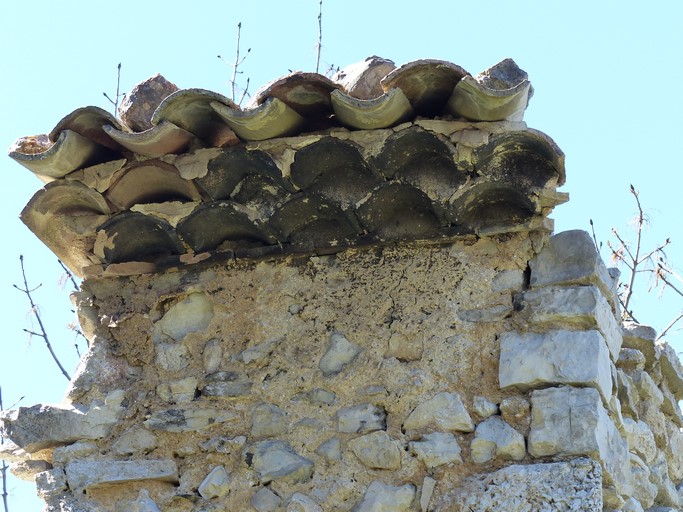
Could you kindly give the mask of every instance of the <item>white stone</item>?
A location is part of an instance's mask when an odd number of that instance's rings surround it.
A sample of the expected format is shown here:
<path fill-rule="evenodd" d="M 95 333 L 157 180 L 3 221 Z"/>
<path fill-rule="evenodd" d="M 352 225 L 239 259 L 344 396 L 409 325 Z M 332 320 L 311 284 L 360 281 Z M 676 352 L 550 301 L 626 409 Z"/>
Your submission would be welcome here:
<path fill-rule="evenodd" d="M 287 431 L 289 424 L 285 412 L 274 404 L 260 404 L 254 410 L 252 414 L 252 421 L 251 434 L 255 437 L 270 437 L 282 434 Z"/>
<path fill-rule="evenodd" d="M 650 402 L 652 406 L 658 407 L 662 405 L 664 398 L 663 394 L 649 374 L 644 371 L 636 371 L 629 374 L 635 386 L 639 393 L 640 399 L 646 401 Z"/>
<path fill-rule="evenodd" d="M 659 452 L 655 459 L 650 465 L 650 481 L 657 487 L 657 494 L 655 500 L 658 505 L 678 508 L 680 504 L 680 499 L 676 488 L 670 478 L 668 471 L 668 467 L 664 453 Z"/>
<path fill-rule="evenodd" d="M 297 454 L 288 443 L 280 440 L 269 440 L 258 442 L 245 449 L 245 460 L 251 460 L 251 465 L 258 474 L 262 483 L 266 484 L 274 480 L 284 480 L 291 483 L 304 482 L 311 478 L 314 467 L 313 462 Z"/>
<path fill-rule="evenodd" d="M 63 465 L 73 460 L 90 458 L 99 452 L 99 447 L 93 442 L 83 441 L 79 441 L 69 445 L 54 448 L 52 458 L 54 463 Z"/>
<path fill-rule="evenodd" d="M 513 460 L 518 461 L 523 459 L 526 454 L 524 436 L 509 425 L 498 416 L 493 416 L 477 425 L 475 432 L 475 437 L 471 443 L 471 455 L 474 462 L 479 464 L 487 462 L 491 460 L 495 457 L 505 460 Z"/>
<path fill-rule="evenodd" d="M 570 512 L 598 512 L 603 510 L 601 469 L 598 463 L 590 459 L 581 458 L 565 462 L 508 466 L 499 470 L 465 479 L 451 495 L 444 497 L 441 501 L 445 506 L 441 510 L 453 510 L 473 512 L 530 512 L 535 511 Z"/>
<path fill-rule="evenodd" d="M 319 505 L 311 498 L 304 494 L 296 492 L 292 495 L 287 506 L 287 512 L 323 512 L 323 508 Z"/>
<path fill-rule="evenodd" d="M 362 350 L 360 346 L 347 340 L 343 334 L 336 331 L 330 334 L 328 348 L 326 352 L 320 360 L 319 367 L 325 376 L 332 376 L 342 371 L 344 367 L 353 361 Z"/>
<path fill-rule="evenodd" d="M 348 442 L 348 446 L 360 461 L 366 466 L 373 469 L 399 469 L 401 466 L 401 452 L 398 442 L 393 439 L 384 431 L 377 431 L 366 435 L 353 439 Z"/>
<path fill-rule="evenodd" d="M 93 461 L 76 461 L 68 463 L 65 468 L 67 481 L 72 490 L 79 492 L 100 486 L 126 482 L 146 480 L 155 480 L 178 483 L 178 471 L 175 461 L 170 460 L 146 460 L 124 461 L 103 460 Z"/>
<path fill-rule="evenodd" d="M 420 508 L 421 512 L 426 512 L 428 511 L 432 495 L 436 486 L 437 482 L 435 479 L 427 475 L 423 480 L 423 482 L 420 494 Z"/>
<path fill-rule="evenodd" d="M 475 396 L 473 399 L 472 411 L 481 419 L 485 419 L 493 415 L 498 413 L 498 406 L 494 403 L 490 401 L 486 398 L 481 396 Z"/>
<path fill-rule="evenodd" d="M 219 409 L 195 407 L 180 407 L 172 409 L 167 409 L 155 411 L 147 420 L 143 422 L 144 426 L 152 430 L 157 430 L 171 432 L 192 432 L 222 423 L 230 422 L 238 420 L 240 416 L 238 412 L 228 409 Z"/>
<path fill-rule="evenodd" d="M 625 501 L 623 508 L 622 506 L 621 512 L 644 512 L 644 508 L 636 498 L 632 497 Z"/>
<path fill-rule="evenodd" d="M 405 421 L 403 425 L 404 430 L 416 430 L 429 426 L 433 426 L 440 430 L 447 430 L 465 432 L 472 432 L 474 429 L 474 424 L 471 418 L 457 393 L 447 392 L 440 392 L 433 397 L 422 402 L 413 410 Z"/>
<path fill-rule="evenodd" d="M 386 413 L 384 409 L 369 403 L 338 409 L 337 416 L 338 423 L 337 430 L 344 433 L 359 433 L 370 432 L 376 430 L 382 430 L 386 428 Z"/>
<path fill-rule="evenodd" d="M 409 442 L 409 447 L 412 453 L 430 469 L 446 464 L 455 463 L 462 464 L 461 450 L 456 437 L 450 433 L 442 433 L 437 432 L 424 435 L 420 441 L 413 441 Z"/>
<path fill-rule="evenodd" d="M 525 390 L 559 384 L 586 386 L 595 387 L 600 393 L 605 403 L 609 403 L 612 387 L 612 379 L 609 353 L 603 337 L 597 330 L 583 331 L 552 330 L 541 334 L 528 332 L 523 333 L 507 332 L 501 334 L 500 345 L 499 383 L 502 389 L 514 388 Z"/>
<path fill-rule="evenodd" d="M 667 422 L 667 436 L 669 441 L 665 448 L 665 453 L 668 463 L 670 476 L 673 481 L 680 482 L 683 478 L 683 434 L 679 427 L 670 422 Z"/>
<path fill-rule="evenodd" d="M 224 466 L 216 466 L 211 471 L 204 479 L 198 487 L 198 491 L 201 496 L 206 499 L 219 498 L 227 495 L 230 489 L 229 484 L 229 476 Z"/>
<path fill-rule="evenodd" d="M 194 399 L 197 389 L 198 379 L 195 377 L 188 377 L 186 378 L 162 383 L 157 386 L 156 391 L 157 395 L 163 400 L 170 403 L 178 403 L 189 402 Z"/>
<path fill-rule="evenodd" d="M 120 435 L 114 442 L 111 449 L 114 454 L 121 455 L 128 455 L 139 454 L 151 451 L 157 446 L 157 436 L 148 430 L 139 428 L 133 428 Z"/>
<path fill-rule="evenodd" d="M 9 466 L 10 472 L 17 478 L 29 482 L 33 482 L 36 474 L 52 469 L 52 464 L 44 460 L 33 460 L 29 459 L 20 461 L 12 462 Z"/>
<path fill-rule="evenodd" d="M 67 486 L 66 475 L 64 471 L 61 467 L 56 467 L 56 468 L 36 474 L 34 479 L 38 496 L 44 500 L 47 500 L 56 496 L 60 496 L 63 492 L 67 490 Z"/>
<path fill-rule="evenodd" d="M 657 345 L 660 351 L 660 364 L 662 375 L 668 386 L 675 396 L 677 400 L 683 400 L 683 366 L 674 348 L 665 342 L 658 342 Z"/>
<path fill-rule="evenodd" d="M 537 390 L 532 393 L 532 419 L 528 442 L 529 453 L 535 457 L 541 457 L 557 455 L 587 455 L 597 458 L 601 462 L 606 482 L 614 484 L 620 494 L 630 495 L 632 490 L 632 480 L 627 443 L 621 436 L 604 408 L 598 391 L 593 388 L 578 388 L 564 387 Z"/>
<path fill-rule="evenodd" d="M 145 489 L 141 489 L 139 493 L 138 498 L 133 502 L 127 505 L 126 512 L 161 512 L 161 511 L 157 504 L 151 498 L 148 491 Z"/>
<path fill-rule="evenodd" d="M 641 458 L 634 454 L 630 454 L 631 468 L 634 486 L 633 495 L 640 503 L 643 507 L 648 508 L 652 506 L 658 491 L 656 485 L 650 481 L 651 472 L 648 466 Z"/>
<path fill-rule="evenodd" d="M 213 303 L 209 297 L 204 293 L 192 293 L 183 300 L 171 306 L 161 319 L 155 323 L 154 332 L 154 341 L 171 341 L 180 342 L 188 334 L 194 332 L 199 332 L 205 330 L 212 321 L 214 313 Z"/>
<path fill-rule="evenodd" d="M 203 362 L 206 373 L 212 373 L 217 371 L 222 363 L 223 351 L 222 345 L 220 340 L 215 338 L 208 341 L 205 345 L 202 354 Z"/>
<path fill-rule="evenodd" d="M 421 338 L 414 336 L 408 336 L 402 333 L 395 332 L 391 334 L 388 344 L 388 348 L 384 355 L 385 358 L 394 357 L 401 361 L 413 361 L 420 360 L 422 356 L 423 346 L 423 342 Z"/>
<path fill-rule="evenodd" d="M 341 460 L 342 456 L 341 451 L 341 440 L 337 437 L 333 437 L 320 444 L 318 448 L 315 451 L 317 454 L 322 456 L 331 461 L 337 461 Z"/>
<path fill-rule="evenodd" d="M 282 499 L 268 487 L 262 487 L 252 498 L 251 503 L 257 512 L 275 512 L 280 505 Z"/>
<path fill-rule="evenodd" d="M 624 418 L 624 425 L 629 449 L 639 455 L 646 463 L 651 463 L 657 455 L 657 448 L 654 436 L 649 426 L 644 422 L 640 420 L 635 420 L 628 418 Z"/>
<path fill-rule="evenodd" d="M 156 352 L 155 361 L 158 366 L 164 370 L 177 371 L 186 368 L 190 362 L 190 357 L 188 349 L 185 345 L 172 343 L 158 343 L 155 348 Z"/>
<path fill-rule="evenodd" d="M 416 494 L 416 488 L 412 484 L 408 484 L 401 486 L 396 486 L 388 485 L 378 481 L 373 481 L 368 488 L 362 501 L 352 509 L 352 512 L 404 512 L 409 510 L 412 504 Z"/>
<path fill-rule="evenodd" d="M 655 329 L 649 326 L 639 324 L 627 321 L 623 323 L 622 337 L 623 339 L 622 347 L 639 350 L 645 356 L 645 368 L 650 370 L 659 359 L 660 353 L 659 347 L 654 343 L 657 336 Z"/>

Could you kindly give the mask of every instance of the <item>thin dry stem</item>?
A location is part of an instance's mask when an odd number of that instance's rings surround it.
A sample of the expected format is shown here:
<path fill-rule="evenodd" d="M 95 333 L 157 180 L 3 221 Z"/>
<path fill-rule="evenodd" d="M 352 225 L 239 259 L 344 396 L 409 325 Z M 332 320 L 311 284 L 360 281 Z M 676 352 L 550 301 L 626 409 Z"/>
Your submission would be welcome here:
<path fill-rule="evenodd" d="M 25 271 L 23 255 L 21 255 L 20 260 L 23 283 L 23 288 L 16 285 L 13 285 L 16 289 L 24 293 L 27 297 L 31 307 L 31 311 L 34 315 L 38 323 L 41 332 L 36 332 L 25 329 L 23 330 L 33 336 L 37 336 L 43 339 L 53 359 L 66 379 L 70 381 L 70 376 L 61 363 L 53 349 L 41 318 L 38 307 L 33 300 L 32 293 L 37 288 L 30 289 L 28 285 Z"/>
<path fill-rule="evenodd" d="M 220 55 L 216 56 L 232 69 L 232 74 L 230 82 L 231 88 L 231 100 L 238 105 L 241 105 L 244 99 L 249 96 L 248 92 L 249 84 L 249 79 L 247 78 L 246 84 L 239 102 L 236 102 L 236 96 L 238 87 L 237 82 L 237 75 L 243 73 L 237 70 L 247 57 L 252 48 L 248 48 L 246 54 L 240 58 L 241 25 L 240 21 L 237 26 L 237 33 L 236 44 L 235 59 L 231 64 Z"/>
<path fill-rule="evenodd" d="M 113 105 L 114 111 L 114 117 L 118 117 L 118 108 L 119 100 L 122 95 L 120 92 L 120 86 L 121 66 L 120 62 L 117 67 L 117 80 L 116 93 L 115 100 L 113 100 L 108 96 L 106 92 L 103 92 L 104 97 Z"/>
<path fill-rule="evenodd" d="M 318 41 L 316 47 L 316 63 L 315 72 L 318 73 L 319 71 L 320 62 L 322 45 L 322 8 L 323 0 L 319 1 L 318 26 Z"/>
<path fill-rule="evenodd" d="M 8 498 L 7 483 L 7 471 L 8 467 L 3 459 L 0 468 L 0 476 L 2 479 L 2 497 L 4 512 L 9 512 Z M 3 411 L 2 390 L 0 385 L 0 412 Z M 0 435 L 0 445 L 4 444 L 4 437 Z"/>

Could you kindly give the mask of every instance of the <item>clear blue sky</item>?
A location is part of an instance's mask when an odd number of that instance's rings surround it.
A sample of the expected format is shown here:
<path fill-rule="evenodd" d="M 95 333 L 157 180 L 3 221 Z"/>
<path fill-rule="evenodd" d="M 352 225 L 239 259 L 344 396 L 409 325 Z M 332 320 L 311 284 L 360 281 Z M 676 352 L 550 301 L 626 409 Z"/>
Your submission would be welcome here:
<path fill-rule="evenodd" d="M 594 219 L 599 239 L 606 240 L 614 226 L 631 236 L 626 227 L 636 208 L 628 192 L 630 182 L 636 186 L 653 223 L 647 235 L 650 244 L 672 237 L 671 258 L 683 266 L 683 202 L 681 196 L 683 164 L 678 160 L 683 134 L 683 104 L 677 96 L 683 76 L 681 63 L 683 8 L 680 2 L 591 1 L 559 2 L 536 1 L 498 2 L 431 1 L 411 2 L 323 0 L 323 66 L 349 64 L 374 54 L 402 63 L 421 58 L 448 59 L 475 74 L 510 56 L 528 73 L 536 91 L 525 116 L 527 124 L 552 136 L 567 155 L 567 183 L 563 189 L 571 194 L 571 202 L 555 209 L 556 231 L 589 227 L 589 217 Z M 115 93 L 117 63 L 122 62 L 122 91 L 158 72 L 182 88 L 200 87 L 228 94 L 229 69 L 215 55 L 233 56 L 237 23 L 242 21 L 242 48 L 253 48 L 241 68 L 252 83 L 251 90 L 291 70 L 313 71 L 315 67 L 318 0 L 225 2 L 196 1 L 179 3 L 158 0 L 101 2 L 39 0 L 32 2 L 6 2 L 0 10 L 0 146 L 7 147 L 19 136 L 49 132 L 58 120 L 76 108 L 90 104 L 110 108 L 101 92 Z M 64 327 L 72 320 L 68 298 L 57 285 L 61 270 L 52 254 L 18 221 L 18 213 L 42 184 L 28 171 L 8 158 L 0 159 L 0 169 L 7 182 L 1 207 L 3 249 L 0 253 L 3 334 L 0 355 L 0 382 L 6 407 L 25 395 L 22 405 L 61 400 L 66 384 L 38 338 L 29 343 L 22 329 L 28 326 L 26 301 L 11 285 L 20 281 L 19 255 L 24 253 L 31 282 L 44 284 L 36 294 L 54 343 L 70 372 L 76 363 L 72 334 Z M 643 287 L 637 290 L 641 321 L 662 328 L 683 306 L 683 301 L 667 293 L 661 301 Z M 33 496 L 33 485 L 10 480 L 12 512 L 40 511 L 40 502 Z M 683 338 L 678 332 L 668 338 L 678 351 L 683 350 Z"/>

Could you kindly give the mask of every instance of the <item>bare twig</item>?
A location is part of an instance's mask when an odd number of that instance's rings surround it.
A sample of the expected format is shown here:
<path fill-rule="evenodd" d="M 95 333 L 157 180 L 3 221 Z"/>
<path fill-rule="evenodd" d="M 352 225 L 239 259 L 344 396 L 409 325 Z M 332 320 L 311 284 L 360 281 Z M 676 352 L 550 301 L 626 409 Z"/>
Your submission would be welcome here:
<path fill-rule="evenodd" d="M 319 71 L 321 53 L 322 45 L 322 8 L 323 0 L 319 0 L 318 26 L 318 41 L 316 47 L 316 63 L 315 72 L 318 73 Z"/>
<path fill-rule="evenodd" d="M 59 258 L 58 262 L 64 271 L 65 272 L 64 277 L 66 280 L 70 280 L 72 284 L 74 291 L 79 291 L 79 287 L 75 279 L 73 274 Z"/>
<path fill-rule="evenodd" d="M 122 95 L 120 92 L 120 86 L 121 66 L 120 62 L 117 67 L 117 82 L 115 100 L 112 100 L 106 92 L 103 92 L 104 97 L 113 105 L 114 109 L 114 117 L 118 117 L 118 108 L 119 100 Z"/>
<path fill-rule="evenodd" d="M 656 340 L 658 340 L 665 336 L 668 331 L 677 323 L 682 319 L 683 319 L 683 310 L 679 315 L 674 318 L 664 330 L 657 336 Z"/>
<path fill-rule="evenodd" d="M 243 73 L 237 69 L 244 61 L 252 50 L 248 47 L 246 54 L 240 58 L 241 23 L 240 21 L 237 26 L 237 34 L 235 58 L 234 62 L 230 63 L 224 59 L 221 55 L 216 56 L 230 67 L 232 67 L 232 76 L 230 81 L 231 87 L 231 98 L 233 102 L 236 102 L 237 86 L 237 75 Z M 248 96 L 249 79 L 247 79 L 245 88 L 239 102 L 236 103 L 240 106 L 244 98 Z"/>
<path fill-rule="evenodd" d="M 70 381 L 70 376 L 61 363 L 59 359 L 54 351 L 49 339 L 41 318 L 38 307 L 35 303 L 31 294 L 40 286 L 30 289 L 28 285 L 24 265 L 24 259 L 22 254 L 20 260 L 23 283 L 23 288 L 16 285 L 13 285 L 16 289 L 24 293 L 28 299 L 31 307 L 31 311 L 34 315 L 38 323 L 41 332 L 36 332 L 24 329 L 29 335 L 41 337 L 44 341 L 53 359 L 59 368 L 62 374 Z"/>
<path fill-rule="evenodd" d="M 592 219 L 589 219 L 590 224 L 594 243 L 597 250 L 600 251 L 600 250 L 602 246 L 602 242 L 598 243 L 596 236 L 594 227 L 594 223 Z"/>
<path fill-rule="evenodd" d="M 9 512 L 8 499 L 7 482 L 6 484 L 7 472 L 8 467 L 3 459 L 0 468 L 0 476 L 2 479 L 2 497 L 4 512 Z M 0 412 L 4 410 L 3 408 L 2 393 L 2 389 L 0 386 Z M 4 444 L 4 437 L 0 435 L 0 445 Z"/>

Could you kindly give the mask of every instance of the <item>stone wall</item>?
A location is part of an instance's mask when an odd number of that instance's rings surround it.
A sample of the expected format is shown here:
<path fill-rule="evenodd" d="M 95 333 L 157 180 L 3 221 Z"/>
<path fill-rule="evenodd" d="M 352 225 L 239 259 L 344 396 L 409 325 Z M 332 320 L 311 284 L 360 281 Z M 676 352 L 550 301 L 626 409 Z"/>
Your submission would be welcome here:
<path fill-rule="evenodd" d="M 76 297 L 82 326 L 93 342 L 62 405 L 19 408 L 3 416 L 3 432 L 13 443 L 14 473 L 34 480 L 48 510 L 181 511 L 201 510 L 508 511 L 537 510 L 676 510 L 682 503 L 676 486 L 683 478 L 683 439 L 678 401 L 683 391 L 683 369 L 670 346 L 655 343 L 651 328 L 620 324 L 612 277 L 597 255 L 589 235 L 578 230 L 549 237 L 543 231 L 460 239 L 444 244 L 415 243 L 344 251 L 336 255 L 233 262 L 153 275 L 88 280 Z"/>

